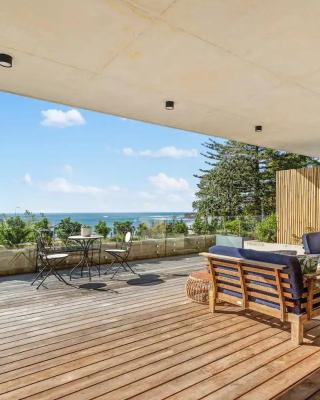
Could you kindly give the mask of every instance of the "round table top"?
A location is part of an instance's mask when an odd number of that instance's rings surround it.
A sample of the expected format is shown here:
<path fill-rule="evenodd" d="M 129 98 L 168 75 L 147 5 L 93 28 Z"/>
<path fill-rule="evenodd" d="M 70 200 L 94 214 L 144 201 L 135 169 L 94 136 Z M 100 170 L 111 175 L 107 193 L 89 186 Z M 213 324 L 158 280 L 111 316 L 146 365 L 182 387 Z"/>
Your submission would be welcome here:
<path fill-rule="evenodd" d="M 103 237 L 102 235 L 92 235 L 88 236 L 76 235 L 72 235 L 68 237 L 68 239 L 75 240 L 90 240 L 90 239 L 92 240 L 104 238 Z"/>

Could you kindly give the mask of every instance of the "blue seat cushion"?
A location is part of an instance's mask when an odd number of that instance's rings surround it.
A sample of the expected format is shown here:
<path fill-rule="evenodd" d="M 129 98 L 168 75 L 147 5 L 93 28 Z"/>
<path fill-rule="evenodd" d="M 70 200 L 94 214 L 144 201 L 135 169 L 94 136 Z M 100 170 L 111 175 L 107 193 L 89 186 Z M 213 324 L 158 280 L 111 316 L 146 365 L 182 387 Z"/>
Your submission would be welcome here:
<path fill-rule="evenodd" d="M 311 232 L 313 233 L 309 233 L 303 234 L 302 239 L 303 244 L 304 248 L 306 254 L 320 254 L 320 232 Z"/>

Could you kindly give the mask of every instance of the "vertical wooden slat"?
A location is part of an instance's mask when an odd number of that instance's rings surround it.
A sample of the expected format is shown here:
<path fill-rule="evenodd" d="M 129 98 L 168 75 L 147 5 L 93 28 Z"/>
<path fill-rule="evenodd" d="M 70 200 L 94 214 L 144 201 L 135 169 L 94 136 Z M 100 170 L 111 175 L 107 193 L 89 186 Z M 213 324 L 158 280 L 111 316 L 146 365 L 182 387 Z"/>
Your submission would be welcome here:
<path fill-rule="evenodd" d="M 313 303 L 313 296 L 314 284 L 314 280 L 312 279 L 308 279 L 307 286 L 308 290 L 307 307 L 307 316 L 309 320 L 311 319 Z"/>
<path fill-rule="evenodd" d="M 209 291 L 209 309 L 212 314 L 215 310 L 217 294 L 216 274 L 215 273 L 214 263 L 212 259 L 209 258 L 208 261 L 208 271 L 211 277 L 211 287 Z"/>
<path fill-rule="evenodd" d="M 285 319 L 285 312 L 286 310 L 285 305 L 285 301 L 283 293 L 283 289 L 281 283 L 280 270 L 276 269 L 274 270 L 275 274 L 276 282 L 278 293 L 280 304 L 281 321 L 284 321 Z"/>
<path fill-rule="evenodd" d="M 240 262 L 238 264 L 237 262 L 237 267 L 239 275 L 240 282 L 242 295 L 242 305 L 243 309 L 246 309 L 247 307 L 248 299 L 246 287 L 245 282 L 244 272 L 242 266 Z"/>
<path fill-rule="evenodd" d="M 277 239 L 278 243 L 298 244 L 303 233 L 310 231 L 316 231 L 320 230 L 320 167 L 314 167 L 295 170 L 278 171 L 276 175 L 276 197 L 277 229 Z"/>

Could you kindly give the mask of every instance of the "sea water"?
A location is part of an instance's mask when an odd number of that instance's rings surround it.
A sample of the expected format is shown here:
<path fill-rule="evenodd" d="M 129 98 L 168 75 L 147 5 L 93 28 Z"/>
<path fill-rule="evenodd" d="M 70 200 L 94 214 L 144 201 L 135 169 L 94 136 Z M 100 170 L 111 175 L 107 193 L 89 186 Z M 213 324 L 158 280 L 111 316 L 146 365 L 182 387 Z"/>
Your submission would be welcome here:
<path fill-rule="evenodd" d="M 104 220 L 110 228 L 112 227 L 114 222 L 119 221 L 119 222 L 128 221 L 132 222 L 133 226 L 137 227 L 140 223 L 144 222 L 148 225 L 151 225 L 156 222 L 161 221 L 183 220 L 188 225 L 192 224 L 193 220 L 189 213 L 179 212 L 157 212 L 113 213 L 104 212 L 106 213 L 47 213 L 43 214 L 49 219 L 51 225 L 55 225 L 59 223 L 61 219 L 70 217 L 72 221 L 76 221 L 82 224 L 94 227 L 100 220 Z M 36 214 L 37 219 L 40 214 Z M 25 218 L 28 218 L 24 215 L 21 215 Z"/>

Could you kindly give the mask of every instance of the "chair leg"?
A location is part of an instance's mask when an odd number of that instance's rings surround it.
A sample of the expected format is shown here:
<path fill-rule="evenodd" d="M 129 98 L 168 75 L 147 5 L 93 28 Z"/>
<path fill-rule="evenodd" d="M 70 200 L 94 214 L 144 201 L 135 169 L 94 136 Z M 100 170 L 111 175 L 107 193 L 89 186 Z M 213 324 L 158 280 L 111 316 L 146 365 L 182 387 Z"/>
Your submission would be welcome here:
<path fill-rule="evenodd" d="M 37 274 L 33 281 L 32 281 L 31 285 L 32 287 L 34 283 L 40 278 L 47 267 L 45 265 Z"/>
<path fill-rule="evenodd" d="M 115 272 L 113 274 L 111 278 L 111 281 L 113 279 L 115 275 L 119 272 L 120 268 L 124 266 L 121 264 L 123 263 L 119 262 L 119 265 Z"/>
<path fill-rule="evenodd" d="M 295 321 L 291 322 L 291 340 L 292 340 L 294 344 L 299 345 L 303 343 L 303 339 L 304 329 L 303 323 L 300 318 L 297 318 Z"/>
<path fill-rule="evenodd" d="M 66 285 L 70 285 L 70 283 L 68 283 L 58 271 L 53 268 L 52 270 L 52 274 L 60 281 L 66 284 Z"/>
<path fill-rule="evenodd" d="M 105 273 L 104 271 L 104 275 L 108 275 L 108 270 L 112 270 L 111 269 L 116 262 L 115 258 L 114 260 L 112 260 L 111 264 L 108 266 L 107 267 Z"/>
<path fill-rule="evenodd" d="M 128 263 L 127 261 L 124 261 L 125 264 L 133 274 L 137 274 L 136 273 Z"/>
<path fill-rule="evenodd" d="M 49 270 L 42 280 L 39 284 L 36 289 L 38 289 L 42 286 L 44 282 L 49 276 L 52 272 L 52 271 L 51 267 Z"/>
<path fill-rule="evenodd" d="M 216 300 L 213 288 L 211 288 L 213 287 L 209 288 L 209 310 L 212 314 L 213 313 L 215 312 Z"/>

